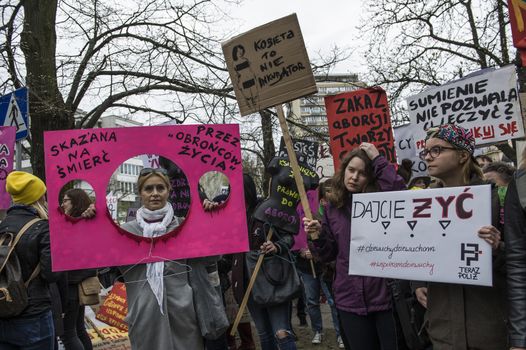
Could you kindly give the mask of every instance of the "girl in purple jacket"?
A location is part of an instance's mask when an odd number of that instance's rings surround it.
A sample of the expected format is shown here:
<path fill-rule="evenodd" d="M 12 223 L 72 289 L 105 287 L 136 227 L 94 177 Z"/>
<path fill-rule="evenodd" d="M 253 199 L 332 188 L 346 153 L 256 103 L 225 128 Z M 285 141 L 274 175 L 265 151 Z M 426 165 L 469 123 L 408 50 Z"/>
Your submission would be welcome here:
<path fill-rule="evenodd" d="M 333 287 L 334 298 L 341 325 L 341 333 L 348 349 L 357 350 L 392 350 L 397 348 L 395 324 L 392 313 L 390 294 L 385 280 L 381 278 L 348 275 L 351 228 L 351 212 L 352 194 L 366 192 L 388 191 L 405 189 L 405 182 L 397 173 L 395 168 L 381 155 L 374 145 L 363 142 L 358 148 L 347 153 L 334 176 L 331 195 L 321 223 L 316 220 L 304 219 L 305 229 L 313 241 L 312 246 L 313 252 L 324 262 L 336 261 L 336 272 Z"/>

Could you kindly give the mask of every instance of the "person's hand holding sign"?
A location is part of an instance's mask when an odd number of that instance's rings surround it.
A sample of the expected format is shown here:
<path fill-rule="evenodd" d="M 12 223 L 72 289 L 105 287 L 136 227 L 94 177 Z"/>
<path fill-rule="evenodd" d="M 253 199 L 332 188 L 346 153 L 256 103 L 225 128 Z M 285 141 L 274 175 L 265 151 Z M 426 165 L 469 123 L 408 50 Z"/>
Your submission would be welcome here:
<path fill-rule="evenodd" d="M 415 296 L 416 296 L 419 303 L 425 308 L 427 308 L 427 287 L 420 287 L 415 290 Z"/>
<path fill-rule="evenodd" d="M 305 259 L 310 260 L 312 260 L 312 254 L 309 249 L 301 249 L 300 252 L 300 256 Z"/>
<path fill-rule="evenodd" d="M 94 218 L 96 214 L 96 209 L 94 204 L 90 204 L 88 208 L 81 214 L 82 217 L 87 219 Z"/>
<path fill-rule="evenodd" d="M 501 234 L 499 230 L 490 224 L 489 226 L 483 226 L 478 232 L 478 236 L 483 239 L 491 245 L 493 250 L 496 250 L 499 246 L 500 240 L 501 242 Z"/>
<path fill-rule="evenodd" d="M 311 239 L 314 240 L 318 239 L 319 236 L 321 231 L 321 225 L 319 221 L 318 220 L 310 219 L 304 216 L 303 221 L 305 229 L 306 232 Z"/>
<path fill-rule="evenodd" d="M 276 245 L 272 242 L 270 241 L 266 241 L 260 246 L 260 250 L 262 254 L 268 255 L 269 254 L 273 254 L 277 253 L 277 249 Z"/>
<path fill-rule="evenodd" d="M 202 205 L 204 210 L 207 211 L 212 211 L 216 209 L 222 204 L 208 199 L 204 199 Z"/>

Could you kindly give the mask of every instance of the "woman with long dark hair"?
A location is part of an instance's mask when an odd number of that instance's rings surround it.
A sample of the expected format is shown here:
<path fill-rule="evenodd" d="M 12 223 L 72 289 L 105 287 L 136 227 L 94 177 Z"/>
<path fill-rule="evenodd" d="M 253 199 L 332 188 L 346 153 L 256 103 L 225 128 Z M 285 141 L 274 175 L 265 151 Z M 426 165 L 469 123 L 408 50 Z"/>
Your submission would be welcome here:
<path fill-rule="evenodd" d="M 389 163 L 385 157 L 381 156 L 375 146 L 369 143 L 363 143 L 357 148 L 346 154 L 333 178 L 329 202 L 324 211 L 322 222 L 303 218 L 306 230 L 312 241 L 311 247 L 314 254 L 325 262 L 336 260 L 333 288 L 334 298 L 341 324 L 340 331 L 346 347 L 355 350 L 393 350 L 397 348 L 395 324 L 392 312 L 391 296 L 384 278 L 348 275 L 351 231 L 351 214 L 352 195 L 356 193 L 399 190 L 406 188 L 404 181 L 397 173 L 393 165 Z"/>
<path fill-rule="evenodd" d="M 67 302 L 64 311 L 63 323 L 64 327 L 63 335 L 60 337 L 66 350 L 92 350 L 92 345 L 91 340 L 86 330 L 84 317 L 85 315 L 85 306 L 79 304 L 79 285 L 85 278 L 96 276 L 97 271 L 92 269 L 71 271 L 67 273 Z M 61 206 L 65 214 L 73 218 L 79 218 L 91 206 L 91 200 L 84 190 L 76 188 L 65 192 L 62 201 Z"/>

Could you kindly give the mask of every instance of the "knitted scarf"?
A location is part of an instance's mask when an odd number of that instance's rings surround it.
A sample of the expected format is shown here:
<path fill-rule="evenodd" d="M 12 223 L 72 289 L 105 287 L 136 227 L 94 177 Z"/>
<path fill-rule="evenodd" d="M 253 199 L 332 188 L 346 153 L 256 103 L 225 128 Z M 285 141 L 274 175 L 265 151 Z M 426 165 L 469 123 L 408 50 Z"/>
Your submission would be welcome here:
<path fill-rule="evenodd" d="M 162 209 L 151 211 L 143 206 L 136 212 L 136 219 L 140 227 L 142 228 L 144 237 L 154 238 L 166 234 L 168 226 L 172 221 L 174 215 L 173 206 L 168 202 Z M 164 262 L 147 263 L 146 277 L 152 291 L 156 298 L 162 315 L 163 313 L 164 315 L 162 307 L 164 284 L 163 285 Z"/>

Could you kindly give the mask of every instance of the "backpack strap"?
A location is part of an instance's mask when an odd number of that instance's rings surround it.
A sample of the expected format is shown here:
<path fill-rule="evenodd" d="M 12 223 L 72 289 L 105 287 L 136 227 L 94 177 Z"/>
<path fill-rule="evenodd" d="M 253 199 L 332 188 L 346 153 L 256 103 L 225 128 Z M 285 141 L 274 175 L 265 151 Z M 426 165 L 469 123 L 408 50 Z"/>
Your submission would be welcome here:
<path fill-rule="evenodd" d="M 0 268 L 0 273 L 3 271 L 11 254 L 14 250 L 22 235 L 35 223 L 41 220 L 43 220 L 39 218 L 34 218 L 25 224 L 18 233 L 12 242 L 10 242 L 10 248 L 6 257 L 1 267 Z M 40 264 L 38 264 L 30 279 L 34 278 L 33 274 L 36 276 L 35 272 L 37 269 L 40 270 Z"/>
<path fill-rule="evenodd" d="M 28 288 L 29 285 L 32 280 L 40 273 L 41 267 L 40 263 L 39 262 L 33 271 L 29 279 L 24 283 L 26 288 Z"/>

